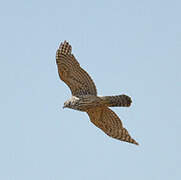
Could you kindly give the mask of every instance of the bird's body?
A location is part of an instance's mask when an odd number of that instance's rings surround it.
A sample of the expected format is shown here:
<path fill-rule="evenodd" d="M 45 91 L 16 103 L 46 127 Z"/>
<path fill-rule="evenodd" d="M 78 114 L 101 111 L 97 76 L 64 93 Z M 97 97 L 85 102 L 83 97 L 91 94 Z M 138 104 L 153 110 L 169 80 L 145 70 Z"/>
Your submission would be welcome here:
<path fill-rule="evenodd" d="M 74 96 L 72 96 L 69 100 L 64 103 L 64 107 L 70 108 L 75 110 L 84 111 L 82 112 L 87 112 L 88 109 L 95 107 L 100 107 L 101 105 L 101 99 L 98 97 L 94 95 L 82 95 L 78 97 Z"/>
<path fill-rule="evenodd" d="M 97 92 L 96 87 L 93 81 L 86 71 L 81 68 L 80 65 L 71 52 L 72 49 L 68 42 L 64 41 L 66 42 L 62 43 L 57 51 L 56 58 L 60 79 L 64 81 L 69 87 L 72 93 L 72 97 L 64 103 L 64 107 L 70 108 L 76 110 L 85 112 L 89 115 L 91 122 L 104 131 L 108 135 L 119 140 L 129 142 L 138 145 L 138 143 L 133 139 L 132 139 L 127 130 L 123 127 L 122 123 L 119 118 L 109 107 L 129 107 L 132 101 L 130 97 L 125 95 L 111 96 L 97 96 Z"/>
<path fill-rule="evenodd" d="M 79 96 L 72 96 L 69 100 L 64 103 L 64 106 L 72 109 L 86 112 L 90 109 L 96 107 L 103 107 L 103 106 L 107 107 L 124 106 L 130 106 L 131 102 L 131 100 L 128 96 L 124 95 L 114 96 L 104 96 L 86 95 L 81 95 Z"/>

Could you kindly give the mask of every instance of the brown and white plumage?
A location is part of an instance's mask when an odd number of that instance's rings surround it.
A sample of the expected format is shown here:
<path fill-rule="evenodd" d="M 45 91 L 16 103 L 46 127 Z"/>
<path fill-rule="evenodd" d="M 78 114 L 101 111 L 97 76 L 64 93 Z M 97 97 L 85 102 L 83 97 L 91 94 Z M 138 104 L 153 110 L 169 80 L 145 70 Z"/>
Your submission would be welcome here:
<path fill-rule="evenodd" d="M 97 95 L 97 92 L 96 87 L 93 81 L 86 71 L 81 68 L 80 65 L 71 52 L 71 46 L 65 41 L 66 42 L 62 43 L 57 51 L 56 56 L 56 60 L 58 68 L 59 75 L 61 80 L 63 80 L 69 87 L 71 91 L 73 96 L 86 95 L 84 94 L 91 95 Z"/>
<path fill-rule="evenodd" d="M 104 131 L 107 135 L 111 137 L 119 140 L 124 141 L 138 145 L 138 143 L 133 139 L 132 139 L 127 130 L 123 127 L 122 123 L 117 115 L 112 110 L 107 107 L 101 107 L 99 108 L 93 108 L 88 110 L 87 112 L 90 118 L 91 122 L 97 126 L 99 128 Z"/>
<path fill-rule="evenodd" d="M 91 122 L 104 131 L 108 135 L 119 140 L 124 141 L 138 145 L 138 143 L 133 139 L 131 137 L 128 132 L 123 126 L 121 121 L 117 115 L 110 109 L 107 107 L 129 107 L 132 101 L 130 97 L 125 95 L 111 96 L 103 96 L 101 97 L 97 96 L 97 92 L 96 87 L 93 81 L 86 71 L 82 69 L 72 53 L 72 49 L 68 42 L 64 41 L 64 43 L 61 43 L 59 48 L 56 54 L 56 60 L 58 68 L 58 72 L 61 80 L 65 82 L 69 87 L 72 93 L 72 97 L 64 103 L 64 107 L 65 107 L 81 111 L 87 112 L 90 118 Z"/>

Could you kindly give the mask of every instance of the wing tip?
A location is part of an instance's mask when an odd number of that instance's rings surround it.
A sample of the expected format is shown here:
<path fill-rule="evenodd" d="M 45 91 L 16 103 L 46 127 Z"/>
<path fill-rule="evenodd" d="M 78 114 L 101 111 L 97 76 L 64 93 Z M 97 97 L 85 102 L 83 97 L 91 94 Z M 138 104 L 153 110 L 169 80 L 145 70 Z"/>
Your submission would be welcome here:
<path fill-rule="evenodd" d="M 58 49 L 61 54 L 67 55 L 71 55 L 72 48 L 68 41 L 64 40 L 66 41 L 60 43 L 59 49 Z"/>
<path fill-rule="evenodd" d="M 134 140 L 133 144 L 137 145 L 138 147 L 139 145 L 139 143 Z"/>
<path fill-rule="evenodd" d="M 119 140 L 129 143 L 139 146 L 139 143 L 133 139 L 131 138 L 130 140 L 126 140 L 123 138 L 121 139 L 119 139 Z"/>

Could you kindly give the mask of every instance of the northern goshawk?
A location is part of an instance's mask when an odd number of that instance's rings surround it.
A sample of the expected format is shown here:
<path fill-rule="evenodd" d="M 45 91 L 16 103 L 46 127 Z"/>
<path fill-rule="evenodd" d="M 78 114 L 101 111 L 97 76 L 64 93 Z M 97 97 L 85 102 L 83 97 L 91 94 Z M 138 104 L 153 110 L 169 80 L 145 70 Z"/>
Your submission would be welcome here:
<path fill-rule="evenodd" d="M 121 121 L 117 115 L 108 107 L 119 107 L 117 106 L 125 107 L 129 107 L 131 104 L 131 98 L 126 95 L 110 96 L 97 96 L 97 92 L 96 87 L 93 81 L 86 71 L 80 67 L 80 65 L 72 53 L 72 49 L 68 42 L 64 41 L 64 43 L 61 43 L 56 53 L 56 61 L 58 68 L 58 72 L 61 80 L 65 82 L 69 87 L 72 93 L 72 97 L 64 103 L 64 107 L 85 112 L 88 114 L 90 119 L 92 123 L 102 130 L 109 136 L 115 138 L 119 140 L 124 141 L 138 145 L 138 143 L 130 136 L 128 132 L 123 126 Z"/>

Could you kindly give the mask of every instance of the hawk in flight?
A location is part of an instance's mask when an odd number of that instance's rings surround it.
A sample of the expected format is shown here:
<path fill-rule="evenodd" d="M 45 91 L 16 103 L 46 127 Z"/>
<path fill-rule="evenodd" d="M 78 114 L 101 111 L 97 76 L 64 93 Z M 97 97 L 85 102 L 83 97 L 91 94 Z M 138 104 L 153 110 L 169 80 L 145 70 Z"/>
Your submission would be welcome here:
<path fill-rule="evenodd" d="M 131 104 L 131 98 L 125 95 L 109 96 L 97 96 L 97 92 L 96 87 L 93 81 L 86 71 L 82 69 L 79 63 L 76 59 L 72 53 L 72 49 L 70 44 L 64 40 L 64 43 L 61 43 L 59 48 L 56 53 L 56 61 L 59 75 L 60 79 L 66 83 L 70 89 L 72 94 L 72 97 L 64 103 L 64 108 L 70 108 L 76 110 L 82 111 L 87 113 L 92 123 L 96 126 L 102 130 L 109 136 L 115 138 L 119 140 L 124 141 L 138 145 L 138 143 L 130 136 L 128 132 L 123 126 L 121 121 L 117 115 L 108 107 L 129 107 Z"/>

